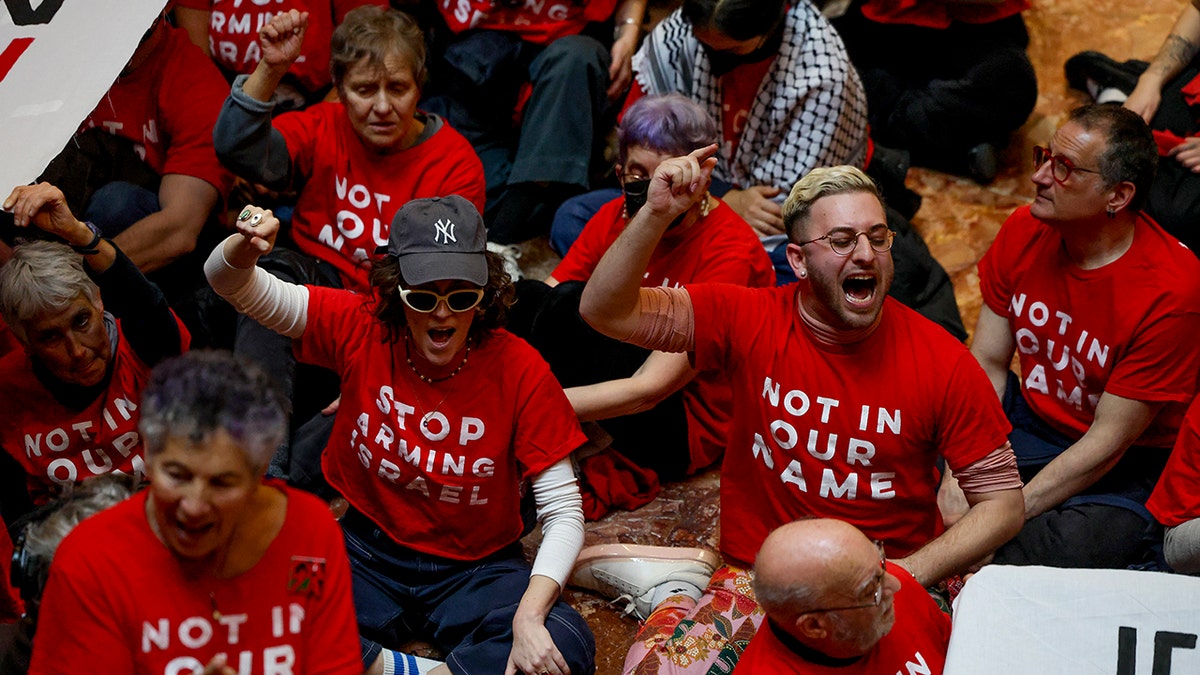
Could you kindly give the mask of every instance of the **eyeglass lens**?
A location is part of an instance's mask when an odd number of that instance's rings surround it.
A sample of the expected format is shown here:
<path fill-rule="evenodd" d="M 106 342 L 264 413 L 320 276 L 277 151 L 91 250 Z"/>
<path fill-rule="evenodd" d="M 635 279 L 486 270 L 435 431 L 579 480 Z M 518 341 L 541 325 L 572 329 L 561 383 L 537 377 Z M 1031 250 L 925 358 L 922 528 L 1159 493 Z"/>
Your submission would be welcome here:
<path fill-rule="evenodd" d="M 841 255 L 849 255 L 857 245 L 859 236 L 865 236 L 868 243 L 874 251 L 882 253 L 891 249 L 893 234 L 888 228 L 875 228 L 868 232 L 851 234 L 840 234 L 829 236 L 829 242 L 835 252 Z"/>
<path fill-rule="evenodd" d="M 444 297 L 429 291 L 409 290 L 404 296 L 404 301 L 414 310 L 427 313 L 435 310 L 440 299 L 445 298 L 447 305 L 452 311 L 459 312 L 471 309 L 481 300 L 481 294 L 475 290 L 464 290 L 452 291 Z"/>

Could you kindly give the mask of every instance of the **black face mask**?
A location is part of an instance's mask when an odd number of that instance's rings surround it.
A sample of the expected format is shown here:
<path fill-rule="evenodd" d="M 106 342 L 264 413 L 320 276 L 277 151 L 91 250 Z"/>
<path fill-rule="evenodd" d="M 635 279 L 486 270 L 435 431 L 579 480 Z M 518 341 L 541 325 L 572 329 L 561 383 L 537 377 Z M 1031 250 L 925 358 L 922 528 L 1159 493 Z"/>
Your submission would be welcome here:
<path fill-rule="evenodd" d="M 715 50 L 701 42 L 701 45 L 708 57 L 713 75 L 720 78 L 740 65 L 760 62 L 777 54 L 782 44 L 783 30 L 781 25 L 774 30 L 755 51 L 745 54 L 737 54 Z"/>
<path fill-rule="evenodd" d="M 629 181 L 622 186 L 625 202 L 625 210 L 628 218 L 632 219 L 645 204 L 648 196 L 648 189 L 651 179 L 643 179 L 634 181 Z M 683 222 L 689 212 L 685 211 L 672 221 L 668 226 L 668 230 L 674 228 Z"/>
<path fill-rule="evenodd" d="M 641 208 L 645 205 L 648 195 L 648 189 L 651 181 L 650 177 L 645 179 L 628 181 L 622 184 L 622 190 L 624 194 L 626 215 L 631 220 Z"/>

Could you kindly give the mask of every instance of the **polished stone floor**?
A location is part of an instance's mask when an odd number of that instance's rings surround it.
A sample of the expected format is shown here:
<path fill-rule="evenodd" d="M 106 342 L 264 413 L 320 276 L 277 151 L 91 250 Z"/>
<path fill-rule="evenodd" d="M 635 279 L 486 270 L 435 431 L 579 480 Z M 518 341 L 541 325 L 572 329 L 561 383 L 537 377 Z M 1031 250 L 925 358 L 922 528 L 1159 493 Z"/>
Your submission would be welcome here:
<path fill-rule="evenodd" d="M 973 327 L 981 305 L 976 265 L 1008 214 L 1016 207 L 1032 200 L 1033 192 L 1029 179 L 1031 146 L 1045 142 L 1073 107 L 1085 101 L 1082 94 L 1067 88 L 1061 64 L 1074 53 L 1088 48 L 1102 51 L 1117 59 L 1153 57 L 1184 3 L 1164 0 L 1142 0 L 1130 3 L 1113 0 L 1033 0 L 1034 7 L 1024 14 L 1031 36 L 1030 54 L 1038 75 L 1040 95 L 1035 112 L 1004 150 L 1000 175 L 991 185 L 981 186 L 967 179 L 915 168 L 909 172 L 908 185 L 924 197 L 923 205 L 913 222 L 954 281 L 957 298 L 968 330 Z M 679 484 L 669 485 L 655 502 L 635 512 L 617 513 L 587 526 L 587 544 L 616 542 L 706 547 L 716 551 L 719 474 L 714 470 Z M 638 623 L 590 592 L 567 590 L 567 599 L 585 615 L 595 632 L 599 648 L 597 663 L 600 675 L 619 673 L 625 652 L 632 641 Z M 522 265 L 531 276 L 547 275 L 556 261 L 542 242 L 524 244 Z"/>

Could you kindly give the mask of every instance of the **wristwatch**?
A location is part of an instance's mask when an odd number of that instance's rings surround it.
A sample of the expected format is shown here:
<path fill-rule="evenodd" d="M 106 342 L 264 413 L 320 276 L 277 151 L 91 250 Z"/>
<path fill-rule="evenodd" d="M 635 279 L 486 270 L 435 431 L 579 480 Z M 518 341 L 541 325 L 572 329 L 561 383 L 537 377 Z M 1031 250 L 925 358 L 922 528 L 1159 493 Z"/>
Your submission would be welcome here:
<path fill-rule="evenodd" d="M 100 242 L 103 237 L 100 229 L 95 224 L 90 221 L 83 221 L 83 224 L 93 233 L 93 238 L 88 244 L 83 246 L 71 244 L 70 247 L 76 252 L 83 255 L 94 255 L 99 253 L 99 246 Z"/>

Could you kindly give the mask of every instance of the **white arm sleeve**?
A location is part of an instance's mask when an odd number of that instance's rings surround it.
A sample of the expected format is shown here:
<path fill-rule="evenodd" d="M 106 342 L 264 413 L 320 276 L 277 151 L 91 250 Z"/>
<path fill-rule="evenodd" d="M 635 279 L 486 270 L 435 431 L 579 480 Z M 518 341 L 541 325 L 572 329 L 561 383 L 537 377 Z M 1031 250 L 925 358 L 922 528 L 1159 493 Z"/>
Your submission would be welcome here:
<path fill-rule="evenodd" d="M 581 495 L 576 477 L 569 458 L 564 458 L 534 477 L 532 487 L 537 509 L 537 516 L 542 525 L 543 539 L 534 561 L 531 574 L 542 575 L 554 580 L 563 588 L 572 570 L 582 546 L 584 538 L 584 520 Z"/>
<path fill-rule="evenodd" d="M 212 252 L 205 263 L 204 270 L 209 283 L 216 292 L 232 304 L 237 311 L 246 315 L 268 328 L 292 339 L 299 338 L 305 331 L 309 296 L 308 288 L 278 279 L 259 267 L 247 268 L 234 267 L 224 257 L 224 240 Z"/>

